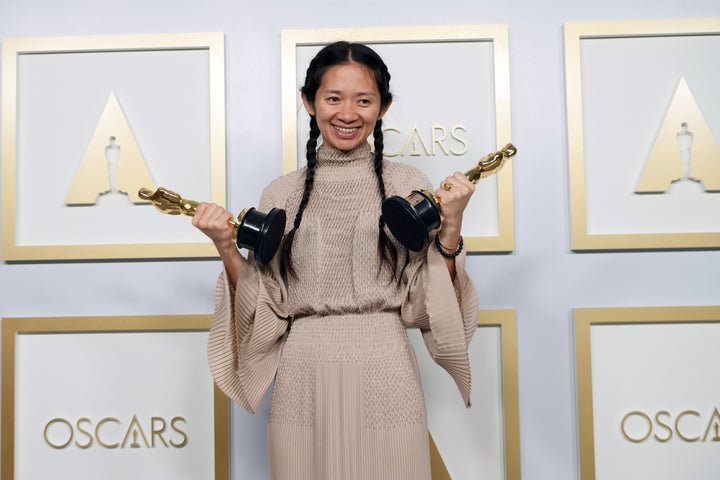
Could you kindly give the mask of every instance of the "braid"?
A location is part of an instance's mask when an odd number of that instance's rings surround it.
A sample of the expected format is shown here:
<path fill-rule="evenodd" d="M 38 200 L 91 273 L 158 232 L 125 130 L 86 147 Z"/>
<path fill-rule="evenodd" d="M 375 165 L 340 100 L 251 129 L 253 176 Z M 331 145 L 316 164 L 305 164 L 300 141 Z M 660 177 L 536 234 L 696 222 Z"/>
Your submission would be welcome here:
<path fill-rule="evenodd" d="M 293 227 L 283 240 L 280 253 L 281 263 L 283 271 L 293 276 L 295 276 L 291 255 L 292 245 L 295 234 L 300 225 L 303 213 L 309 201 L 311 191 L 313 187 L 317 163 L 317 142 L 321 132 L 317 124 L 315 116 L 310 116 L 310 131 L 309 138 L 306 144 L 306 155 L 307 165 L 303 193 L 303 195 L 294 220 Z"/>
<path fill-rule="evenodd" d="M 294 229 L 299 228 L 304 210 L 306 207 L 313 187 L 317 161 L 317 141 L 320 135 L 320 131 L 315 117 L 311 115 L 310 124 L 310 133 L 309 138 L 306 144 L 306 154 L 307 168 L 302 200 L 299 206 L 294 222 Z"/>
<path fill-rule="evenodd" d="M 385 228 L 385 221 L 381 214 L 379 221 L 379 231 L 378 252 L 382 262 L 387 264 L 392 268 L 393 277 L 397 276 L 397 265 L 398 253 L 397 249 L 386 233 Z M 382 173 L 383 163 L 383 156 L 384 142 L 382 128 L 382 119 L 378 119 L 375 125 L 373 134 L 375 154 L 374 157 L 374 168 L 382 201 L 386 200 L 386 191 Z"/>
<path fill-rule="evenodd" d="M 382 128 L 382 119 L 378 119 L 375 125 L 373 134 L 374 140 L 374 151 L 375 149 L 374 166 L 375 172 L 378 180 L 378 184 L 382 200 L 386 200 L 386 195 L 384 181 L 382 175 L 382 166 L 384 143 Z"/>

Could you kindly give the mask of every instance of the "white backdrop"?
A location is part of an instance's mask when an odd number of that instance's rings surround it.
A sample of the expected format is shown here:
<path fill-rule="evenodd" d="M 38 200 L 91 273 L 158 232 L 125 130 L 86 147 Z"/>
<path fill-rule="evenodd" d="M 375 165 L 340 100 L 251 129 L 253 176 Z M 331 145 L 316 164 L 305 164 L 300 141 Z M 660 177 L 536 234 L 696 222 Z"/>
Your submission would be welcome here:
<path fill-rule="evenodd" d="M 720 251 L 571 253 L 569 249 L 569 214 L 562 25 L 568 21 L 720 17 L 720 3 L 716 0 L 608 0 L 591 4 L 568 0 L 494 2 L 479 0 L 392 2 L 368 0 L 355 10 L 320 0 L 261 2 L 218 0 L 180 0 L 164 4 L 137 0 L 114 3 L 91 0 L 60 2 L 33 0 L 4 0 L 0 5 L 0 37 L 222 31 L 226 34 L 228 185 L 228 205 L 235 210 L 257 203 L 262 186 L 281 173 L 280 33 L 281 29 L 373 26 L 505 23 L 509 25 L 513 142 L 521 152 L 514 161 L 514 198 L 516 217 L 516 250 L 510 255 L 481 255 L 468 258 L 468 269 L 480 292 L 482 309 L 508 308 L 517 310 L 522 471 L 524 480 L 579 479 L 572 318 L 572 307 L 654 305 L 703 305 L 720 303 Z M 220 268 L 218 261 L 198 261 L 21 263 L 0 265 L 0 316 L 40 316 L 211 313 L 215 278 Z M 254 417 L 234 407 L 232 418 L 232 447 L 264 456 L 264 435 L 240 445 L 241 430 L 264 432 L 268 398 Z M 232 479 L 263 478 L 264 466 L 234 465 Z M 474 382 L 475 392 L 484 386 Z"/>

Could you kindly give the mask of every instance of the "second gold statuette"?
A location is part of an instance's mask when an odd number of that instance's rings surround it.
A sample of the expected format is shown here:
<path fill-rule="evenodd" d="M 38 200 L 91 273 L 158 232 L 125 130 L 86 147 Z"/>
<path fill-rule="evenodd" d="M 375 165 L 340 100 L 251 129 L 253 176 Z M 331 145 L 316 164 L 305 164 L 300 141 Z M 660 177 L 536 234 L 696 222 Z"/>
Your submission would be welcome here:
<path fill-rule="evenodd" d="M 286 213 L 284 209 L 273 208 L 266 214 L 260 212 L 253 208 L 245 208 L 236 219 L 227 221 L 232 227 L 232 236 L 233 240 L 239 248 L 246 248 L 254 252 L 255 258 L 263 265 L 267 264 L 274 256 L 284 235 L 286 220 Z M 141 188 L 138 193 L 140 197 L 151 202 L 160 212 L 173 215 L 181 215 L 194 216 L 198 202 L 182 198 L 179 194 L 160 186 L 156 191 L 145 188 Z"/>
<path fill-rule="evenodd" d="M 420 251 L 428 242 L 428 233 L 440 226 L 443 218 L 441 205 L 431 192 L 424 190 L 414 190 L 407 197 L 393 196 L 385 200 L 382 205 L 382 213 L 387 226 L 398 241 L 409 250 Z M 481 179 L 498 172 L 507 160 L 516 154 L 518 150 L 509 142 L 499 151 L 489 154 L 478 162 L 475 167 L 464 173 L 469 182 L 476 183 Z M 443 189 L 450 190 L 453 186 L 446 181 L 443 185 Z"/>

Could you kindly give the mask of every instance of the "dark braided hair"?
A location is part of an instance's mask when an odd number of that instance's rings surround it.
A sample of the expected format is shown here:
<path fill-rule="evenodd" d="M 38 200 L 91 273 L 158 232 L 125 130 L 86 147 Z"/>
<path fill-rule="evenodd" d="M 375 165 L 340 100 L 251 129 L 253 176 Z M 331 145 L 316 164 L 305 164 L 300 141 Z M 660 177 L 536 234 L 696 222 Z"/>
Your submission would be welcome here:
<path fill-rule="evenodd" d="M 389 85 L 390 74 L 384 62 L 376 52 L 364 44 L 341 41 L 325 46 L 310 62 L 301 91 L 308 103 L 313 104 L 325 73 L 330 67 L 352 63 L 357 63 L 367 68 L 372 74 L 376 82 L 380 96 L 381 110 L 390 105 L 392 98 Z M 300 226 L 303 214 L 312 192 L 317 164 L 317 143 L 321 133 L 314 115 L 310 115 L 310 134 L 306 146 L 307 167 L 302 198 L 291 231 L 284 237 L 280 250 L 280 260 L 283 271 L 295 276 L 291 254 L 295 233 Z M 385 185 L 382 174 L 383 158 L 383 144 L 382 121 L 378 118 L 373 131 L 375 153 L 374 160 L 374 168 L 382 200 L 386 199 Z M 395 277 L 397 273 L 397 249 L 386 233 L 382 215 L 379 219 L 379 228 L 380 232 L 378 250 L 382 261 L 390 266 Z"/>
<path fill-rule="evenodd" d="M 374 168 L 382 201 L 387 199 L 384 181 L 382 175 L 384 142 L 382 130 L 382 120 L 378 119 L 373 132 L 375 153 L 374 158 Z M 388 236 L 385 229 L 385 221 L 382 214 L 379 219 L 379 241 L 378 246 L 379 254 L 383 262 L 387 264 L 392 268 L 394 277 L 397 273 L 397 264 L 398 254 L 397 249 Z"/>

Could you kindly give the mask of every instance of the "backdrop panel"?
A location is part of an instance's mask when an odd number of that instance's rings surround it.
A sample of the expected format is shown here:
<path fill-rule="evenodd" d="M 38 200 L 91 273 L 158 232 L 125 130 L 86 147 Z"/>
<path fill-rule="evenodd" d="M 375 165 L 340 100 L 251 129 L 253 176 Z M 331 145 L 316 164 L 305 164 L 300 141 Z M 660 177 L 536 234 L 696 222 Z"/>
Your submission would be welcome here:
<path fill-rule="evenodd" d="M 720 190 L 720 98 L 716 93 L 720 77 L 720 63 L 707 60 L 720 56 L 720 19 L 566 23 L 565 28 L 566 83 L 572 227 L 572 249 L 578 250 L 686 248 L 720 247 Z"/>
<path fill-rule="evenodd" d="M 667 480 L 682 478 L 703 479 L 716 478 L 720 465 L 717 449 L 720 441 L 720 417 L 716 379 L 720 377 L 720 363 L 716 346 L 720 340 L 720 307 L 652 307 L 576 309 L 575 313 L 581 480 L 632 480 L 640 478 Z"/>
<path fill-rule="evenodd" d="M 2 182 L 3 258 L 7 260 L 40 260 L 137 258 L 210 257 L 217 255 L 210 242 L 188 223 L 158 213 L 152 205 L 137 198 L 138 190 L 162 185 L 193 199 L 225 203 L 225 118 L 224 37 L 221 33 L 19 38 L 3 39 L 2 124 Z"/>
<path fill-rule="evenodd" d="M 123 317 L 5 318 L 2 323 L 2 480 L 53 478 L 60 471 L 65 478 L 90 479 L 228 479 L 228 400 L 215 386 L 207 367 L 206 353 L 207 335 L 211 317 L 207 315 L 189 316 Z"/>

